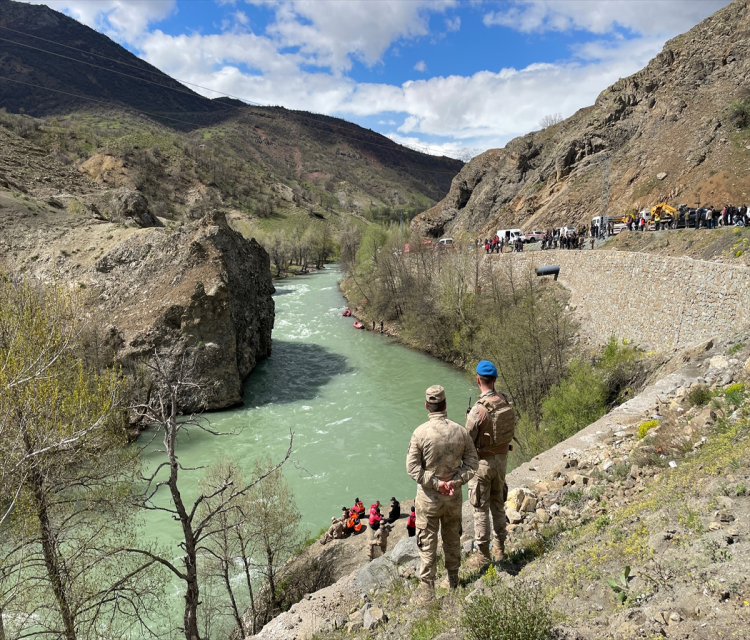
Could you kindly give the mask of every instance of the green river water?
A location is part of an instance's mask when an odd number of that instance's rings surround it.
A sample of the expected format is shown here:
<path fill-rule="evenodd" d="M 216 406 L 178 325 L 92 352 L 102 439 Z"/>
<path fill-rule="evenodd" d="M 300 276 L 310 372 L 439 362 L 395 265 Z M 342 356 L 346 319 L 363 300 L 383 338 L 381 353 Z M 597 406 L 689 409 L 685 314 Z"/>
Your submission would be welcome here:
<path fill-rule="evenodd" d="M 258 365 L 244 386 L 244 407 L 208 414 L 213 429 L 223 431 L 242 430 L 239 435 L 219 437 L 194 430 L 177 445 L 181 462 L 186 468 L 206 465 L 225 455 L 241 462 L 248 474 L 256 457 L 270 455 L 277 460 L 287 450 L 290 428 L 294 433 L 293 462 L 286 463 L 284 472 L 295 493 L 303 527 L 314 534 L 359 496 L 366 506 L 378 499 L 386 505 L 392 495 L 402 500 L 415 498 L 416 485 L 405 472 L 406 449 L 413 429 L 425 420 L 424 393 L 428 386 L 441 383 L 446 389 L 449 417 L 462 423 L 469 398 L 478 394 L 470 379 L 442 362 L 406 348 L 375 332 L 354 330 L 353 319 L 340 316 L 347 304 L 339 289 L 340 271 L 333 265 L 322 271 L 277 283 L 276 312 L 272 356 Z M 161 512 L 151 512 L 146 523 L 147 535 L 163 544 L 174 546 L 175 557 L 179 556 L 180 525 Z M 181 474 L 182 495 L 191 498 L 196 494 L 200 472 Z M 162 461 L 163 457 L 153 453 L 148 456 L 151 465 Z M 161 488 L 160 499 L 167 505 L 167 491 Z M 174 598 L 182 598 L 176 585 Z"/>

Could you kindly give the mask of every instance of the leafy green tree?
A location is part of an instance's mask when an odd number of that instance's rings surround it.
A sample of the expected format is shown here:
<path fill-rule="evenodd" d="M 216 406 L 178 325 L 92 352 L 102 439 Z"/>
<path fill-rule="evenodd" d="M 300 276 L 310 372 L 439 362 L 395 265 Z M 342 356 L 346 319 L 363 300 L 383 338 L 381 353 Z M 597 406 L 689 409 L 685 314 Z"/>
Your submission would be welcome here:
<path fill-rule="evenodd" d="M 130 562 L 121 552 L 134 536 L 133 502 L 129 499 L 138 458 L 125 444 L 124 416 L 120 400 L 125 383 L 114 367 L 98 373 L 79 357 L 78 339 L 82 331 L 81 313 L 73 296 L 59 286 L 36 288 L 4 278 L 0 278 L 0 483 L 2 499 L 0 517 L 0 605 L 8 615 L 15 637 L 93 638 L 113 633 L 123 638 L 148 628 L 149 599 L 157 584 L 141 589 L 149 579 L 145 574 L 154 562 Z"/>

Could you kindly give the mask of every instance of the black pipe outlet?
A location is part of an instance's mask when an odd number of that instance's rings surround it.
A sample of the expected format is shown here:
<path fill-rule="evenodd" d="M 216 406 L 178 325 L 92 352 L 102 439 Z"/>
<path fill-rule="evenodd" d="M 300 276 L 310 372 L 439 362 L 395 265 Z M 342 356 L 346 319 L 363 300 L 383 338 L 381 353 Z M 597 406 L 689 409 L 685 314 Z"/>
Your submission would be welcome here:
<path fill-rule="evenodd" d="M 560 265 L 551 265 L 549 266 L 542 266 L 536 268 L 536 276 L 542 276 L 553 275 L 556 282 L 560 271 Z"/>

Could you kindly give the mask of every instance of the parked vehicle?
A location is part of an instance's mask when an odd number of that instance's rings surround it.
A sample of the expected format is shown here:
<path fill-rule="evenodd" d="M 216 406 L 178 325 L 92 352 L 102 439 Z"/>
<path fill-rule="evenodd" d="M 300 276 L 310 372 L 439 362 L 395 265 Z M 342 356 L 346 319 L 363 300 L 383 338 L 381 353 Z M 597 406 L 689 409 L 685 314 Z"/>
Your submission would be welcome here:
<path fill-rule="evenodd" d="M 529 243 L 540 242 L 545 237 L 545 233 L 543 231 L 535 230 L 524 234 L 523 233 L 522 240 L 525 243 Z"/>
<path fill-rule="evenodd" d="M 439 249 L 456 249 L 453 238 L 443 238 L 438 241 L 436 248 Z"/>
<path fill-rule="evenodd" d="M 506 245 L 509 243 L 514 243 L 523 235 L 521 229 L 510 229 L 506 230 L 498 230 L 497 235 L 502 241 L 504 239 Z"/>

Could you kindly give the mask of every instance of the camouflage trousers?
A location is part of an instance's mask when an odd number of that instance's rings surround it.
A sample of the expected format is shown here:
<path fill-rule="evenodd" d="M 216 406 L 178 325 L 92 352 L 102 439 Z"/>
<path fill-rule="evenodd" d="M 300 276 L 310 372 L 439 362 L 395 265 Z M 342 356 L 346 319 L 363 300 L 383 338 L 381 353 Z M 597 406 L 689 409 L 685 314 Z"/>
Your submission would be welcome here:
<path fill-rule="evenodd" d="M 433 585 L 437 568 L 436 564 L 437 560 L 438 531 L 441 534 L 446 568 L 449 574 L 457 575 L 460 567 L 461 557 L 460 537 L 462 532 L 461 512 L 462 496 L 459 489 L 454 496 L 441 496 L 437 499 L 429 498 L 418 494 L 415 501 L 416 521 L 416 540 L 420 551 L 421 565 L 419 576 L 421 582 Z"/>
<path fill-rule="evenodd" d="M 500 541 L 504 541 L 506 537 L 506 519 L 504 505 L 507 495 L 507 487 L 505 480 L 507 465 L 507 454 L 479 460 L 479 466 L 476 473 L 469 483 L 469 500 L 474 509 L 475 540 L 479 549 L 484 555 L 488 555 L 491 532 L 490 521 L 490 511 L 492 515 L 492 522 L 495 538 Z"/>

